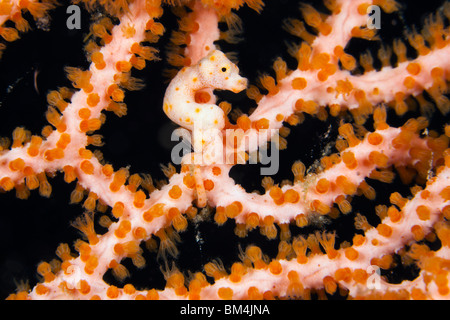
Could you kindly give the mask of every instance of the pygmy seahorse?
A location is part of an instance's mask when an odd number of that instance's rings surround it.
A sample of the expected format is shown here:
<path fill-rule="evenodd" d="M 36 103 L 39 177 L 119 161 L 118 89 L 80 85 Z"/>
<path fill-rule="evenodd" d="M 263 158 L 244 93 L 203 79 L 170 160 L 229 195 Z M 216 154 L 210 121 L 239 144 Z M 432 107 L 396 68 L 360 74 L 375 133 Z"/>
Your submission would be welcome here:
<path fill-rule="evenodd" d="M 211 94 L 213 89 L 229 90 L 237 93 L 243 90 L 247 87 L 247 79 L 240 76 L 238 67 L 234 64 L 220 50 L 214 50 L 201 60 L 195 65 L 181 69 L 169 85 L 166 91 L 164 99 L 163 110 L 170 119 L 179 125 L 191 131 L 192 133 L 194 152 L 203 156 L 204 164 L 210 164 L 218 159 L 211 158 L 208 152 L 213 149 L 217 136 L 213 134 L 223 129 L 225 125 L 225 116 L 223 110 L 214 103 L 216 99 L 212 99 L 207 103 L 197 103 L 195 97 L 195 93 L 200 90 L 210 89 Z"/>
<path fill-rule="evenodd" d="M 215 89 L 229 90 L 237 93 L 247 88 L 247 79 L 240 76 L 238 67 L 227 58 L 224 53 L 215 49 L 195 65 L 181 69 L 169 85 L 165 94 L 163 106 L 163 110 L 170 119 L 179 125 L 191 131 L 194 149 L 194 153 L 183 158 L 182 163 L 188 158 L 190 164 L 194 163 L 191 169 L 196 181 L 197 205 L 203 208 L 206 204 L 206 195 L 201 174 L 200 165 L 210 164 L 222 160 L 217 157 L 222 152 L 216 152 L 217 148 L 222 148 L 222 139 L 218 138 L 218 133 L 225 127 L 225 115 L 223 110 L 215 104 L 215 98 L 211 92 Z M 196 103 L 195 94 L 201 90 L 210 93 L 208 103 Z M 201 159 L 200 163 L 196 160 L 191 163 L 192 158 Z"/>

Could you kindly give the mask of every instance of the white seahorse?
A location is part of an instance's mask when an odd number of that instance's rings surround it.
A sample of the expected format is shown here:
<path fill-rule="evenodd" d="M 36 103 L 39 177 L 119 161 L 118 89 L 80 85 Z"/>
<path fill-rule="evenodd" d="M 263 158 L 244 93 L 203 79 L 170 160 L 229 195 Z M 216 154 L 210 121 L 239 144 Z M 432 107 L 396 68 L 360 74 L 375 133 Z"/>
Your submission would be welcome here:
<path fill-rule="evenodd" d="M 212 96 L 208 103 L 197 103 L 195 97 L 196 92 L 205 90 L 211 93 L 215 89 L 228 90 L 237 93 L 247 88 L 247 79 L 240 76 L 238 67 L 227 58 L 224 53 L 218 50 L 214 50 L 201 60 L 195 65 L 181 69 L 169 85 L 165 94 L 163 106 L 163 110 L 170 119 L 179 125 L 191 131 L 192 135 L 194 154 L 189 156 L 189 161 L 194 155 L 202 159 L 202 165 L 206 164 L 209 165 L 219 160 L 215 151 L 217 146 L 222 148 L 222 140 L 218 138 L 216 133 L 223 129 L 225 125 L 225 115 L 222 109 L 214 103 L 216 98 Z M 200 172 L 199 163 L 195 160 L 194 176 L 196 177 L 198 198 L 200 203 L 200 197 L 205 194 L 200 185 L 201 176 L 199 176 Z M 188 160 L 184 156 L 183 161 Z M 220 146 L 216 145 L 220 142 Z"/>

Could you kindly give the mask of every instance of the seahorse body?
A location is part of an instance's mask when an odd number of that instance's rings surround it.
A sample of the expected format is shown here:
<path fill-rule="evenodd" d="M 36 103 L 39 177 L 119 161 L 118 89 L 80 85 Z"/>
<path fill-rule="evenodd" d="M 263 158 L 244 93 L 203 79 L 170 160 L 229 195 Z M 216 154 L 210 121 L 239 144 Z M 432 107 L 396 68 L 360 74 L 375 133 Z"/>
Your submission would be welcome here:
<path fill-rule="evenodd" d="M 247 79 L 240 76 L 238 67 L 234 64 L 220 50 L 214 50 L 195 65 L 181 69 L 168 86 L 164 99 L 163 110 L 170 119 L 179 125 L 191 131 L 193 135 L 193 146 L 196 153 L 204 153 L 217 137 L 209 133 L 215 131 L 210 129 L 222 130 L 225 125 L 225 116 L 223 110 L 215 104 L 211 103 L 196 103 L 195 98 L 195 94 L 198 90 L 209 89 L 216 89 L 229 90 L 237 93 L 243 90 L 247 87 Z"/>

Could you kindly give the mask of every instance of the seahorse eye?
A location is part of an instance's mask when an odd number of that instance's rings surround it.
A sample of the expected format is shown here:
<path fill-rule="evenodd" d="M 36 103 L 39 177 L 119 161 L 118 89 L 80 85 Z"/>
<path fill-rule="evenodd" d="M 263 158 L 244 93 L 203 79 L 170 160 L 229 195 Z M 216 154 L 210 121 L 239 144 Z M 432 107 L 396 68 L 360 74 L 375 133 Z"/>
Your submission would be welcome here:
<path fill-rule="evenodd" d="M 224 72 L 228 71 L 227 70 L 227 68 L 226 67 L 222 67 L 221 71 Z"/>

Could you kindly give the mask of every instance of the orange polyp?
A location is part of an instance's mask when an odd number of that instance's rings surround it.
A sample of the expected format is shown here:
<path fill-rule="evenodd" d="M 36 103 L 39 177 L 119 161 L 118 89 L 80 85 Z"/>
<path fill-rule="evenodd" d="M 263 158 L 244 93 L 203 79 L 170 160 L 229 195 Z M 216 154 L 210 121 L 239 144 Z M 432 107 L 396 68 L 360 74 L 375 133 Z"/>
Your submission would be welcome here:
<path fill-rule="evenodd" d="M 450 187 L 448 186 L 444 188 L 439 192 L 439 194 L 444 200 L 445 201 L 449 201 L 450 199 Z"/>
<path fill-rule="evenodd" d="M 322 70 L 320 70 L 317 74 L 317 79 L 322 82 L 324 82 L 328 79 L 329 75 L 323 68 Z"/>
<path fill-rule="evenodd" d="M 118 288 L 116 286 L 112 285 L 110 286 L 109 286 L 106 292 L 107 296 L 111 299 L 115 299 L 118 298 L 120 293 Z"/>
<path fill-rule="evenodd" d="M 29 168 L 32 171 L 28 173 L 23 172 L 26 176 L 26 185 L 28 189 L 33 190 L 39 187 L 40 184 L 38 179 L 37 177 L 32 170 L 31 167 L 27 167 L 23 170 L 25 171 L 29 171 L 25 169 Z"/>
<path fill-rule="evenodd" d="M 186 289 L 184 286 L 184 278 L 183 274 L 180 271 L 176 270 L 171 272 L 171 273 L 167 278 L 167 287 L 174 288 L 177 295 L 182 295 L 185 293 Z"/>
<path fill-rule="evenodd" d="M 277 114 L 276 119 L 276 121 L 282 122 L 284 119 L 284 118 L 283 114 L 279 113 L 281 114 Z M 287 134 L 282 132 L 282 130 L 288 130 L 289 133 L 289 129 L 285 127 L 281 127 L 283 128 L 280 128 L 280 136 L 285 137 L 287 136 Z"/>
<path fill-rule="evenodd" d="M 322 215 L 325 215 L 329 213 L 330 211 L 330 207 L 319 200 L 316 199 L 311 202 L 311 209 L 318 213 Z"/>
<path fill-rule="evenodd" d="M 75 243 L 75 249 L 79 252 L 81 261 L 86 262 L 89 258 L 92 250 L 90 246 L 86 242 L 79 240 Z"/>
<path fill-rule="evenodd" d="M 115 234 L 117 238 L 124 238 L 129 231 L 130 233 L 131 227 L 131 222 L 128 220 L 122 220 L 119 224 L 118 228 L 115 230 L 114 234 Z"/>
<path fill-rule="evenodd" d="M 85 266 L 85 272 L 88 274 L 92 274 L 98 265 L 98 259 L 95 255 L 91 255 L 87 260 Z"/>
<path fill-rule="evenodd" d="M 233 290 L 231 288 L 227 287 L 222 287 L 218 289 L 218 295 L 221 299 L 226 300 L 231 300 L 233 296 Z"/>
<path fill-rule="evenodd" d="M 219 225 L 223 225 L 227 220 L 227 217 L 225 213 L 225 209 L 223 206 L 219 206 L 217 207 L 216 208 L 216 212 L 214 216 L 214 218 L 215 222 Z"/>
<path fill-rule="evenodd" d="M 366 181 L 362 181 L 358 187 L 359 190 L 362 191 L 363 194 L 367 199 L 374 200 L 376 196 L 376 192 L 374 188 L 369 185 Z"/>
<path fill-rule="evenodd" d="M 84 148 L 80 148 L 78 152 L 81 158 L 84 159 L 91 159 L 93 155 L 92 151 L 88 150 Z"/>
<path fill-rule="evenodd" d="M 113 181 L 110 185 L 110 187 L 109 187 L 112 192 L 117 192 L 124 184 L 127 178 L 129 173 L 127 169 L 121 168 L 122 169 L 118 170 L 114 176 Z"/>
<path fill-rule="evenodd" d="M 369 143 L 372 145 L 378 145 L 383 142 L 383 138 L 379 133 L 373 132 L 374 133 L 370 133 L 367 138 Z"/>
<path fill-rule="evenodd" d="M 356 90 L 354 93 L 355 98 L 357 101 L 359 105 L 359 107 L 358 111 L 363 114 L 367 114 L 372 113 L 373 107 L 371 103 L 367 100 L 365 91 L 361 90 Z"/>
<path fill-rule="evenodd" d="M 98 198 L 97 194 L 96 194 L 93 192 L 89 192 L 88 198 L 85 201 L 83 205 L 89 212 L 94 212 L 94 211 L 96 207 L 96 202 Z"/>
<path fill-rule="evenodd" d="M 80 165 L 80 169 L 85 173 L 89 175 L 92 175 L 94 172 L 94 168 L 93 164 L 89 161 L 87 160 L 83 160 Z"/>
<path fill-rule="evenodd" d="M 172 199 L 176 199 L 180 198 L 182 194 L 182 190 L 181 189 L 178 185 L 174 185 L 169 191 L 168 193 L 169 195 Z"/>
<path fill-rule="evenodd" d="M 344 54 L 344 55 L 340 57 L 340 60 L 344 69 L 350 71 L 354 70 L 356 67 L 356 61 L 355 59 L 352 55 L 348 54 Z"/>
<path fill-rule="evenodd" d="M 437 86 L 438 87 L 444 92 L 447 87 L 444 80 L 442 80 L 444 75 L 444 71 L 443 69 L 439 67 L 436 67 L 432 69 L 430 74 L 431 74 L 434 83 L 433 86 Z"/>
<path fill-rule="evenodd" d="M 403 208 L 406 203 L 407 203 L 408 199 L 402 197 L 399 192 L 395 192 L 390 195 L 390 202 L 393 204 L 397 205 L 400 209 Z"/>
<path fill-rule="evenodd" d="M 264 217 L 263 221 L 263 225 L 261 228 L 261 233 L 265 235 L 268 239 L 274 239 L 277 235 L 277 230 L 274 224 L 274 217 L 269 215 L 269 216 Z"/>
<path fill-rule="evenodd" d="M 127 61 L 119 61 L 116 63 L 116 67 L 117 71 L 122 72 L 129 72 L 131 69 L 131 63 Z"/>
<path fill-rule="evenodd" d="M 389 126 L 386 122 L 386 116 L 387 118 L 386 109 L 384 108 L 375 108 L 373 116 L 374 122 L 374 127 L 378 130 L 383 130 L 389 128 Z"/>
<path fill-rule="evenodd" d="M 327 193 L 330 187 L 330 183 L 327 179 L 323 178 L 320 178 L 316 185 L 316 190 L 317 192 L 322 194 Z"/>
<path fill-rule="evenodd" d="M 45 150 L 44 157 L 47 161 L 52 161 L 56 159 L 62 159 L 64 156 L 64 150 L 60 148 L 55 148 L 53 149 Z"/>
<path fill-rule="evenodd" d="M 390 237 L 392 234 L 392 228 L 388 225 L 382 223 L 378 225 L 377 228 L 376 228 L 379 234 L 385 237 Z"/>
<path fill-rule="evenodd" d="M 279 89 L 276 84 L 274 78 L 268 75 L 264 75 L 259 79 L 262 86 L 268 91 L 268 95 L 274 95 L 278 93 L 279 91 Z"/>
<path fill-rule="evenodd" d="M 88 240 L 90 245 L 94 245 L 98 243 L 98 238 L 94 228 L 94 225 L 92 213 L 85 213 L 82 217 L 78 217 L 72 225 L 83 233 Z"/>
<path fill-rule="evenodd" d="M 94 131 L 99 129 L 101 127 L 102 123 L 100 119 L 92 118 L 94 119 L 82 120 L 80 123 L 79 127 L 82 132 Z"/>
<path fill-rule="evenodd" d="M 90 107 L 94 107 L 99 103 L 100 99 L 99 95 L 96 93 L 90 93 L 87 98 L 86 102 Z"/>
<path fill-rule="evenodd" d="M 325 67 L 330 60 L 330 55 L 327 53 L 320 53 L 313 56 L 311 63 L 314 70 L 315 69 L 321 69 Z"/>
<path fill-rule="evenodd" d="M 335 275 L 334 277 L 336 281 L 339 281 L 350 282 L 352 278 L 352 273 L 350 269 L 348 268 L 341 268 L 336 270 Z"/>
<path fill-rule="evenodd" d="M 38 136 L 32 136 L 31 138 L 30 145 L 27 150 L 28 155 L 32 157 L 34 157 L 38 155 L 39 153 L 39 149 L 42 142 L 42 138 Z"/>
<path fill-rule="evenodd" d="M 262 260 L 262 252 L 260 248 L 256 246 L 249 246 L 246 250 L 246 258 L 248 258 L 253 264 L 255 268 L 256 269 L 260 269 L 266 267 L 266 263 Z"/>
<path fill-rule="evenodd" d="M 344 193 L 348 195 L 352 195 L 355 194 L 357 189 L 355 185 L 344 176 L 341 175 L 336 178 L 336 184 Z"/>
<path fill-rule="evenodd" d="M 293 270 L 289 271 L 288 275 L 289 285 L 287 291 L 288 295 L 291 297 L 301 298 L 302 297 L 304 293 L 304 289 L 302 283 L 300 282 L 300 278 L 297 272 Z"/>
<path fill-rule="evenodd" d="M 69 143 L 70 143 L 71 139 L 70 135 L 66 133 L 62 133 L 60 137 L 60 138 L 56 144 L 57 148 L 64 149 L 66 148 Z"/>
<path fill-rule="evenodd" d="M 118 218 L 122 216 L 124 211 L 124 205 L 121 201 L 115 203 L 112 209 L 112 213 L 114 217 Z"/>
<path fill-rule="evenodd" d="M 145 193 L 141 190 L 138 190 L 135 194 L 133 203 L 136 208 L 141 208 L 143 207 L 145 203 L 146 197 Z"/>
<path fill-rule="evenodd" d="M 335 293 L 337 289 L 337 284 L 335 280 L 330 276 L 326 276 L 323 280 L 324 288 L 325 286 L 325 290 L 328 294 L 332 294 L 331 295 Z"/>
<path fill-rule="evenodd" d="M 123 245 L 120 243 L 118 243 L 114 245 L 114 253 L 120 256 L 125 254 L 125 250 Z M 112 268 L 113 268 L 118 265 L 117 261 L 115 260 L 114 259 L 110 265 L 108 265 Z"/>
<path fill-rule="evenodd" d="M 234 218 L 242 212 L 242 204 L 238 201 L 236 201 L 231 204 L 225 207 L 225 215 L 229 218 Z"/>
<path fill-rule="evenodd" d="M 12 171 L 20 171 L 25 167 L 25 163 L 23 159 L 19 158 L 17 158 L 9 163 L 9 167 L 11 170 Z"/>
<path fill-rule="evenodd" d="M 132 295 L 136 292 L 136 288 L 131 284 L 127 284 L 123 287 L 123 291 L 125 294 Z"/>
<path fill-rule="evenodd" d="M 104 69 L 106 66 L 106 64 L 104 60 L 103 55 L 100 51 L 95 51 L 91 56 L 91 60 L 95 65 L 96 68 L 100 70 Z"/>
<path fill-rule="evenodd" d="M 37 272 L 42 276 L 44 277 L 44 281 L 46 282 L 50 282 L 54 280 L 55 279 L 55 275 L 52 273 L 50 264 L 46 262 L 42 262 L 38 265 L 37 270 Z"/>
<path fill-rule="evenodd" d="M 51 124 L 56 128 L 58 128 L 62 123 L 62 118 L 59 112 L 54 108 L 50 106 L 46 112 L 45 114 L 46 116 L 47 121 Z"/>
<path fill-rule="evenodd" d="M 102 167 L 102 172 L 105 176 L 110 177 L 114 172 L 114 170 L 112 166 L 113 165 L 107 164 L 103 166 Z"/>
<path fill-rule="evenodd" d="M 279 261 L 277 260 L 272 260 L 269 264 L 269 270 L 272 274 L 277 275 L 282 273 L 283 269 Z"/>
<path fill-rule="evenodd" d="M 425 234 L 422 227 L 418 225 L 415 225 L 411 227 L 411 231 L 414 237 L 415 241 L 421 241 L 425 238 Z"/>
<path fill-rule="evenodd" d="M 255 127 L 258 131 L 261 130 L 268 129 L 269 127 L 269 120 L 264 118 L 261 118 L 255 122 Z"/>
<path fill-rule="evenodd" d="M 308 220 L 304 214 L 298 214 L 295 218 L 296 225 L 299 227 L 304 227 L 308 225 Z"/>
<path fill-rule="evenodd" d="M 43 295 L 47 294 L 50 290 L 49 288 L 44 285 L 40 283 L 38 285 L 37 283 L 35 290 L 36 288 L 36 293 L 39 295 Z"/>
<path fill-rule="evenodd" d="M 361 142 L 360 141 L 356 136 L 354 133 L 354 131 L 352 125 L 349 123 L 347 123 L 341 126 L 340 126 L 338 130 L 340 135 L 341 135 L 346 139 L 349 144 L 350 147 L 353 147 L 359 144 Z"/>
<path fill-rule="evenodd" d="M 150 209 L 145 212 L 144 211 L 143 217 L 145 221 L 149 222 L 153 220 L 155 218 L 160 217 L 165 214 L 164 210 L 165 204 L 159 203 L 154 205 L 150 208 Z"/>
<path fill-rule="evenodd" d="M 58 91 L 54 90 L 49 92 L 47 95 L 47 102 L 51 105 L 56 107 L 62 112 L 65 110 L 69 103 L 64 100 L 65 99 L 70 99 L 72 95 L 72 93 L 65 89 L 67 88 L 62 88 Z"/>
<path fill-rule="evenodd" d="M 317 114 L 319 110 L 319 106 L 316 102 L 312 100 L 304 101 L 302 99 L 298 99 L 296 103 L 296 109 L 304 112 L 311 115 Z"/>
<path fill-rule="evenodd" d="M 174 207 L 173 207 L 169 209 L 167 213 L 167 216 L 169 220 L 173 220 L 177 215 L 180 215 L 180 210 L 178 208 Z"/>
<path fill-rule="evenodd" d="M 114 89 L 111 94 L 111 97 L 113 101 L 118 102 L 122 102 L 124 99 L 125 95 L 123 90 L 119 89 Z"/>
<path fill-rule="evenodd" d="M 404 79 L 403 84 L 407 89 L 413 89 L 415 87 L 416 83 L 416 82 L 413 77 L 412 77 L 409 76 Z"/>
<path fill-rule="evenodd" d="M 365 237 L 363 235 L 357 234 L 353 237 L 353 245 L 358 246 L 359 246 L 365 243 Z"/>
<path fill-rule="evenodd" d="M 418 215 L 419 219 L 425 221 L 430 219 L 430 215 L 431 215 L 430 209 L 427 206 L 421 205 L 416 208 L 417 217 Z"/>
<path fill-rule="evenodd" d="M 292 203 L 296 203 L 299 201 L 300 197 L 298 193 L 298 192 L 293 189 L 288 189 L 284 194 L 284 198 L 285 202 Z"/>
<path fill-rule="evenodd" d="M 237 120 L 236 123 L 240 129 L 244 130 L 244 132 L 250 129 L 252 124 L 252 123 L 248 116 L 244 114 L 245 115 L 241 115 Z"/>
<path fill-rule="evenodd" d="M 186 218 L 182 215 L 178 209 L 179 208 L 170 208 L 168 214 L 173 216 L 172 221 L 172 225 L 174 229 L 178 232 L 180 232 L 186 230 L 187 226 L 187 222 Z"/>
<path fill-rule="evenodd" d="M 142 182 L 142 178 L 137 174 L 132 174 L 134 175 L 131 175 L 128 181 L 127 189 L 131 191 L 132 192 L 136 192 L 138 187 L 140 186 Z"/>
<path fill-rule="evenodd" d="M 335 198 L 337 199 L 333 200 L 338 204 L 339 209 L 343 214 L 347 214 L 351 212 L 352 208 L 352 207 L 348 200 L 346 200 L 345 196 L 341 195 Z"/>
<path fill-rule="evenodd" d="M 259 289 L 253 286 L 249 288 L 247 292 L 249 300 L 262 300 L 263 295 L 262 294 L 259 290 Z"/>
<path fill-rule="evenodd" d="M 272 186 L 270 189 L 269 194 L 270 196 L 275 202 L 278 201 L 283 198 L 283 192 L 280 187 L 276 186 Z"/>
<path fill-rule="evenodd" d="M 350 247 L 345 249 L 345 254 L 346 258 L 352 261 L 356 260 L 357 259 L 359 255 L 358 251 L 353 248 L 354 247 Z"/>
<path fill-rule="evenodd" d="M 147 234 L 146 230 L 142 227 L 136 227 L 133 231 L 133 236 L 137 239 L 139 240 L 147 238 Z"/>
<path fill-rule="evenodd" d="M 401 92 L 397 92 L 394 96 L 395 104 L 395 110 L 398 115 L 402 115 L 408 111 L 408 107 L 404 100 L 405 98 L 405 93 Z"/>
<path fill-rule="evenodd" d="M 229 277 L 230 281 L 236 283 L 240 282 L 241 278 L 246 272 L 246 268 L 243 264 L 239 262 L 234 262 L 231 268 L 231 273 Z"/>
<path fill-rule="evenodd" d="M 349 151 L 342 153 L 342 160 L 348 169 L 355 169 L 358 165 L 357 161 L 353 152 Z"/>
<path fill-rule="evenodd" d="M 298 78 L 294 78 L 292 81 L 291 85 L 293 89 L 298 90 L 302 90 L 307 87 L 307 83 L 306 79 L 300 77 Z"/>
<path fill-rule="evenodd" d="M 329 111 L 331 116 L 336 117 L 338 116 L 341 110 L 341 106 L 338 104 L 332 104 L 330 105 L 329 106 Z"/>
<path fill-rule="evenodd" d="M 397 223 L 395 222 L 399 222 L 402 217 L 402 213 L 393 206 L 392 206 L 388 208 L 387 213 L 388 217 L 390 218 L 392 222 Z"/>
<path fill-rule="evenodd" d="M 257 213 L 253 212 L 249 214 L 248 214 L 245 221 L 247 228 L 251 230 L 255 228 L 259 225 L 259 217 Z"/>
<path fill-rule="evenodd" d="M 366 284 L 367 280 L 369 276 L 367 272 L 365 270 L 361 269 L 356 269 L 353 271 L 353 275 L 352 275 L 355 282 L 363 284 Z"/>
<path fill-rule="evenodd" d="M 383 168 L 387 167 L 389 159 L 386 155 L 381 153 L 377 151 L 372 151 L 369 155 L 369 161 L 374 164 L 378 167 Z"/>
<path fill-rule="evenodd" d="M 83 108 L 79 110 L 78 114 L 80 118 L 85 120 L 89 119 L 91 115 L 91 111 L 87 108 Z"/>

